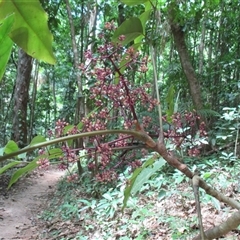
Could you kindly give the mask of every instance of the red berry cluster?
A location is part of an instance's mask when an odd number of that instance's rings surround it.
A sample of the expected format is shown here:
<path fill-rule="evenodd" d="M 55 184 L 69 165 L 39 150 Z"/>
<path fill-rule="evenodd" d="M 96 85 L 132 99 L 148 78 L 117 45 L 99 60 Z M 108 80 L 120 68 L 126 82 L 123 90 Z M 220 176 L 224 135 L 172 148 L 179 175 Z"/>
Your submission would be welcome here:
<path fill-rule="evenodd" d="M 49 160 L 46 156 L 45 153 L 46 155 L 46 151 L 43 149 L 39 149 L 38 153 L 41 157 L 39 159 L 36 163 L 37 163 L 39 169 L 48 169 L 48 168 L 50 164 Z"/>
<path fill-rule="evenodd" d="M 129 165 L 131 168 L 131 172 L 132 172 L 137 168 L 138 168 L 142 166 L 142 162 L 140 160 L 136 160 L 134 161 L 129 163 Z"/>
<path fill-rule="evenodd" d="M 96 174 L 96 180 L 103 183 L 107 183 L 112 182 L 116 180 L 117 180 L 118 176 L 116 172 L 117 171 L 111 170 L 105 170 L 101 172 Z"/>
<path fill-rule="evenodd" d="M 104 26 L 105 30 L 99 34 L 99 40 L 100 44 L 94 52 L 87 50 L 84 55 L 84 62 L 79 67 L 85 77 L 87 83 L 91 78 L 92 87 L 90 88 L 88 100 L 98 109 L 88 116 L 82 119 L 83 126 L 81 132 L 97 131 L 112 128 L 133 129 L 135 122 L 141 122 L 142 126 L 146 131 L 150 129 L 156 133 L 159 131 L 159 126 L 153 124 L 154 116 L 145 115 L 138 121 L 137 110 L 146 111 L 152 111 L 158 103 L 151 95 L 151 84 L 147 83 L 141 86 L 132 81 L 132 76 L 139 77 L 143 77 L 148 69 L 148 56 L 144 56 L 133 47 L 123 47 L 121 43 L 126 39 L 123 35 L 119 36 L 117 42 L 108 42 L 109 37 L 116 28 L 114 22 L 108 22 Z M 85 148 L 89 156 L 88 169 L 94 173 L 97 180 L 104 183 L 111 182 L 116 180 L 119 172 L 128 166 L 133 170 L 143 163 L 139 160 L 134 160 L 141 158 L 140 154 L 144 155 L 147 154 L 147 150 L 130 151 L 126 149 L 136 143 L 132 136 L 119 134 L 117 139 L 113 139 L 112 136 L 103 136 L 89 137 Z M 202 144 L 201 139 L 206 138 L 207 135 L 204 122 L 200 122 L 200 118 L 194 110 L 193 112 L 175 113 L 168 124 L 166 115 L 163 119 L 170 128 L 163 134 L 177 147 L 185 147 L 189 155 L 196 156 L 199 154 L 199 148 Z M 78 157 L 73 149 L 65 142 L 62 147 L 64 156 L 60 158 L 60 169 L 64 169 L 68 168 L 69 164 L 78 160 Z M 55 137 L 60 137 L 64 134 L 75 134 L 80 132 L 76 127 L 70 129 L 68 133 L 64 132 L 64 128 L 68 125 L 64 119 L 56 121 L 55 133 Z M 113 149 L 115 148 L 126 148 L 117 153 Z M 69 182 L 77 178 L 73 175 L 69 180 Z M 53 134 L 49 129 L 49 135 Z"/>
<path fill-rule="evenodd" d="M 78 174 L 73 174 L 71 175 L 70 175 L 67 177 L 67 181 L 70 182 L 76 182 L 74 181 L 78 180 Z"/>
<path fill-rule="evenodd" d="M 48 159 L 49 158 L 44 157 L 46 158 L 40 158 L 36 163 L 38 164 L 38 168 L 41 169 L 48 169 L 48 168 L 50 164 L 50 163 Z"/>
<path fill-rule="evenodd" d="M 55 136 L 56 138 L 59 137 L 63 136 L 63 133 L 64 127 L 68 125 L 67 121 L 66 123 L 64 118 L 63 120 L 59 119 L 57 119 L 59 120 L 55 123 Z"/>

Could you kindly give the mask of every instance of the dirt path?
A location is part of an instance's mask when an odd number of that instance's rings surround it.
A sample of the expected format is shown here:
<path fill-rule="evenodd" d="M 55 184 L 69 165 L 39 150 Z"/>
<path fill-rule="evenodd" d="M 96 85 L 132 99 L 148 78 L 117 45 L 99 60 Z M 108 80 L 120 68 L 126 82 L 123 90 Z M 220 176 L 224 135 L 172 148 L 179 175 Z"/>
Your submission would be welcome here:
<path fill-rule="evenodd" d="M 8 197 L 0 196 L 0 240 L 4 240 L 17 239 L 27 240 L 36 239 L 35 237 L 37 233 L 37 225 L 36 227 L 37 214 L 46 201 L 45 201 L 54 190 L 57 182 L 64 174 L 64 172 L 54 169 L 50 169 L 50 170 L 39 173 L 39 171 L 29 178 L 26 178 L 22 180 L 12 189 L 8 195 Z"/>

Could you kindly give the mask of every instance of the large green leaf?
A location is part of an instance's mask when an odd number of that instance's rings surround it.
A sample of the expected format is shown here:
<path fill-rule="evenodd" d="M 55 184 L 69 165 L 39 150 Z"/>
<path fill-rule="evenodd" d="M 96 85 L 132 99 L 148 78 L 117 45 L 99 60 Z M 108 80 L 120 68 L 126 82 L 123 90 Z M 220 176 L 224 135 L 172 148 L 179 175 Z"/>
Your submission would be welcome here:
<path fill-rule="evenodd" d="M 10 168 L 12 168 L 12 167 L 21 163 L 23 162 L 21 161 L 14 161 L 12 162 L 11 162 L 3 167 L 1 168 L 0 169 L 0 174 L 1 174 Z"/>
<path fill-rule="evenodd" d="M 152 11 L 153 10 L 148 10 L 144 12 L 139 16 L 139 18 L 142 24 L 143 30 L 143 34 L 136 38 L 134 41 L 134 43 L 140 43 L 143 37 L 144 37 L 145 31 L 146 23 L 149 19 L 150 15 Z"/>
<path fill-rule="evenodd" d="M 123 45 L 125 45 L 136 39 L 138 37 L 142 35 L 143 35 L 143 29 L 142 24 L 140 19 L 136 17 L 132 17 L 132 18 L 126 20 L 118 27 L 114 33 L 112 40 L 114 42 L 120 42 L 119 40 L 118 38 L 122 35 L 126 36 L 125 37 L 125 40 L 120 43 Z"/>
<path fill-rule="evenodd" d="M 50 149 L 48 153 L 49 153 L 48 159 L 50 160 L 55 158 L 59 158 L 59 157 L 63 156 L 63 152 L 62 149 L 58 148 L 52 148 L 54 149 Z"/>
<path fill-rule="evenodd" d="M 12 176 L 9 183 L 8 188 L 8 189 L 23 176 L 28 173 L 32 171 L 36 168 L 38 167 L 37 161 L 40 159 L 45 158 L 49 159 L 50 160 L 56 158 L 57 158 L 63 155 L 63 153 L 61 149 L 59 148 L 49 149 L 48 153 L 44 154 L 38 156 L 29 163 L 29 164 L 22 168 L 16 171 Z M 17 165 L 17 162 L 16 163 Z"/>
<path fill-rule="evenodd" d="M 32 139 L 30 144 L 28 145 L 31 146 L 44 142 L 46 142 L 46 138 L 40 135 L 39 135 L 37 136 L 36 136 Z"/>
<path fill-rule="evenodd" d="M 51 64 L 55 64 L 55 58 L 52 51 L 52 42 L 53 38 L 48 28 L 48 24 L 47 22 L 48 18 L 41 5 L 38 0 L 10 0 L 6 1 L 0 0 L 0 19 L 3 19 L 10 14 L 14 13 L 15 20 L 13 25 L 12 30 L 9 35 L 11 39 L 27 53 L 31 56 L 37 59 L 45 61 Z"/>
<path fill-rule="evenodd" d="M 124 193 L 123 206 L 123 210 L 126 206 L 127 202 L 129 198 L 133 192 L 133 188 L 135 194 L 138 190 L 138 188 L 143 186 L 137 183 L 139 179 L 138 177 L 144 170 L 145 169 L 154 164 L 156 160 L 154 159 L 157 157 L 153 156 L 152 156 L 144 163 L 142 167 L 136 169 L 133 173 L 130 179 L 129 178 L 130 182 L 126 188 L 125 187 Z M 162 158 L 160 160 L 162 165 L 157 165 L 158 169 L 165 163 L 161 162 L 165 160 L 161 160 Z M 152 175 L 155 171 L 156 173 L 156 167 L 153 168 L 149 171 L 153 170 Z M 149 175 L 150 173 L 148 173 L 148 179 L 150 175 Z M 141 181 L 141 184 L 145 183 Z M 137 185 L 136 186 L 136 187 L 133 186 Z"/>
<path fill-rule="evenodd" d="M 11 30 L 14 20 L 14 16 L 13 14 L 9 16 L 1 21 L 0 22 L 0 80 L 2 79 L 8 60 L 10 56 L 13 43 L 11 39 L 10 39 L 8 35 Z"/>
<path fill-rule="evenodd" d="M 125 4 L 130 6 L 142 4 L 150 1 L 148 0 L 121 0 L 121 2 Z"/>
<path fill-rule="evenodd" d="M 160 159 L 155 162 L 154 163 L 154 164 L 143 169 L 139 175 L 137 177 L 131 190 L 131 194 L 134 195 L 139 191 L 140 191 L 142 187 L 152 175 L 160 169 L 166 162 L 162 157 Z"/>
<path fill-rule="evenodd" d="M 19 150 L 18 146 L 13 140 L 9 140 L 4 149 L 4 153 L 7 154 L 18 151 Z"/>
<path fill-rule="evenodd" d="M 35 169 L 36 167 L 37 169 L 38 164 L 36 163 L 39 158 L 43 156 L 40 156 L 36 158 L 26 166 L 16 171 L 12 176 L 9 183 L 8 188 L 9 189 L 12 185 L 13 184 L 21 177 L 31 171 Z"/>

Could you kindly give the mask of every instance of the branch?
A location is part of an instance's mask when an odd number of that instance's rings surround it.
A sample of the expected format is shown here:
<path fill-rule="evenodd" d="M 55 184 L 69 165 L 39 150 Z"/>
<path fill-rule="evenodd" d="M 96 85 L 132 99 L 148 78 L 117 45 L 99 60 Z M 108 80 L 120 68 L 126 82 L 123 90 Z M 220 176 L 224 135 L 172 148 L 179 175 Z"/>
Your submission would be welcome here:
<path fill-rule="evenodd" d="M 207 238 L 208 239 L 216 239 L 226 234 L 232 230 L 237 228 L 239 226 L 240 222 L 240 211 L 237 211 L 229 217 L 226 221 L 219 225 L 213 228 L 206 231 L 205 230 L 205 234 Z M 199 234 L 198 236 L 193 238 L 193 240 L 201 240 L 201 236 Z"/>
<path fill-rule="evenodd" d="M 83 133 L 72 135 L 67 136 L 48 141 L 30 146 L 28 146 L 15 152 L 10 153 L 3 156 L 0 156 L 0 162 L 18 155 L 24 153 L 32 151 L 36 149 L 45 147 L 62 142 L 70 140 L 78 139 L 79 138 L 90 137 L 98 135 L 116 134 L 120 134 L 120 133 L 134 136 L 137 139 L 147 144 L 149 148 L 153 148 L 156 144 L 153 139 L 149 137 L 146 133 L 142 131 L 126 130 L 100 130 L 102 131 L 98 131 Z"/>
<path fill-rule="evenodd" d="M 204 180 L 199 177 L 198 176 L 199 180 L 199 186 L 203 189 L 204 189 L 207 194 L 212 196 L 221 202 L 223 202 L 229 205 L 233 208 L 240 210 L 240 203 L 236 201 L 235 200 L 225 196 L 221 193 L 209 186 Z"/>
<path fill-rule="evenodd" d="M 199 182 L 198 171 L 196 171 L 195 170 L 194 175 L 192 179 L 192 183 L 194 194 L 196 205 L 197 212 L 199 223 L 200 232 L 201 240 L 207 240 L 207 237 L 205 235 L 202 221 L 201 208 L 200 204 L 199 189 Z"/>

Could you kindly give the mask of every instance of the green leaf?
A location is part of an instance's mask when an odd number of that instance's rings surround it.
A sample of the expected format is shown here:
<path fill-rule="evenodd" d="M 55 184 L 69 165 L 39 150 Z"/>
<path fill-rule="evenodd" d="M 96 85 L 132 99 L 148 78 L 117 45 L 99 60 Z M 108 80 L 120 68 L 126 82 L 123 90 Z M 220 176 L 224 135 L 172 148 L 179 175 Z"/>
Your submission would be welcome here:
<path fill-rule="evenodd" d="M 49 154 L 48 159 L 50 160 L 55 158 L 59 158 L 59 157 L 63 156 L 63 152 L 62 149 L 58 148 L 54 148 L 49 150 Z"/>
<path fill-rule="evenodd" d="M 44 137 L 40 135 L 37 136 L 32 139 L 30 144 L 28 145 L 31 146 L 44 142 L 46 142 L 46 141 L 45 137 Z"/>
<path fill-rule="evenodd" d="M 135 169 L 135 170 L 132 175 L 130 179 L 129 178 L 130 182 L 126 188 L 125 188 L 124 192 L 123 207 L 122 209 L 124 209 L 126 206 L 128 200 L 132 192 L 132 189 L 140 173 L 146 168 L 151 165 L 156 161 L 155 159 L 155 155 L 151 157 L 143 164 L 143 166 L 142 167 Z"/>
<path fill-rule="evenodd" d="M 27 153 L 21 153 L 23 154 L 19 154 L 18 157 L 19 159 L 23 159 L 26 158 Z"/>
<path fill-rule="evenodd" d="M 4 147 L 0 148 L 0 156 L 3 156 L 4 152 Z"/>
<path fill-rule="evenodd" d="M 4 149 L 4 153 L 7 154 L 18 151 L 19 150 L 18 146 L 13 140 L 9 140 Z"/>
<path fill-rule="evenodd" d="M 63 134 L 65 135 L 71 130 L 74 128 L 74 125 L 69 125 L 65 126 L 63 130 Z"/>
<path fill-rule="evenodd" d="M 131 194 L 134 195 L 138 192 L 151 176 L 161 168 L 166 162 L 163 158 L 160 158 L 158 161 L 154 162 L 154 164 L 143 169 L 139 175 L 137 177 L 135 181 L 131 190 Z"/>
<path fill-rule="evenodd" d="M 143 35 L 143 29 L 142 24 L 139 18 L 135 17 L 132 17 L 132 18 L 126 20 L 118 27 L 114 33 L 112 40 L 114 42 L 119 42 L 123 45 L 125 45 L 129 43 L 138 37 L 142 35 Z M 123 35 L 125 36 L 125 40 L 123 41 L 119 41 L 119 36 L 120 36 Z"/>
<path fill-rule="evenodd" d="M 79 122 L 79 125 L 78 123 L 77 128 L 78 130 L 82 130 L 83 126 L 83 122 Z"/>
<path fill-rule="evenodd" d="M 52 42 L 53 38 L 48 28 L 48 18 L 39 1 L 37 0 L 10 0 L 6 1 L 0 1 L 0 19 L 3 19 L 10 14 L 14 13 L 15 20 L 13 25 L 12 30 L 9 35 L 12 40 L 19 46 L 29 55 L 37 59 L 45 61 L 51 64 L 55 64 L 55 58 L 53 54 L 52 47 Z"/>
<path fill-rule="evenodd" d="M 149 19 L 150 14 L 152 11 L 153 10 L 149 10 L 144 12 L 139 16 L 139 20 L 140 19 L 143 29 L 143 34 L 145 34 L 145 29 L 146 23 Z M 134 42 L 135 43 L 140 43 L 144 36 L 142 35 L 141 35 L 135 39 Z"/>
<path fill-rule="evenodd" d="M 12 168 L 12 167 L 21 163 L 23 162 L 21 161 L 14 161 L 12 162 L 11 162 L 3 167 L 1 168 L 0 169 L 0 174 L 1 174 L 10 168 Z"/>
<path fill-rule="evenodd" d="M 138 5 L 143 4 L 150 1 L 148 0 L 121 0 L 121 2 L 129 6 Z"/>
<path fill-rule="evenodd" d="M 168 90 L 168 92 L 166 97 L 166 101 L 168 109 L 166 111 L 167 117 L 167 121 L 171 123 L 172 119 L 171 118 L 174 112 L 174 98 L 175 92 L 174 85 L 171 85 Z"/>
<path fill-rule="evenodd" d="M 109 193 L 105 193 L 104 195 L 103 193 L 103 197 L 108 200 L 111 201 L 113 200 L 111 195 Z"/>
<path fill-rule="evenodd" d="M 159 200 L 162 200 L 167 194 L 168 193 L 164 190 L 160 190 L 160 193 L 159 191 L 158 196 Z"/>
<path fill-rule="evenodd" d="M 14 16 L 13 14 L 9 16 L 2 21 L 0 21 L 0 60 L 1 58 L 0 65 L 0 80 L 1 80 L 4 74 L 6 66 L 10 56 L 12 48 L 13 43 L 11 39 L 10 39 L 8 35 L 11 30 L 14 20 Z"/>
<path fill-rule="evenodd" d="M 212 173 L 211 172 L 207 172 L 203 174 L 203 177 L 205 180 L 211 177 L 212 175 Z"/>
<path fill-rule="evenodd" d="M 18 179 L 29 172 L 33 170 L 38 166 L 37 163 L 36 163 L 39 158 L 43 156 L 42 155 L 36 158 L 26 166 L 16 171 L 12 176 L 9 183 L 8 188 L 9 189 L 14 183 L 18 181 Z"/>
<path fill-rule="evenodd" d="M 178 92 L 174 106 L 174 112 L 175 114 L 178 110 L 178 104 L 180 96 L 181 90 L 181 88 Z"/>

